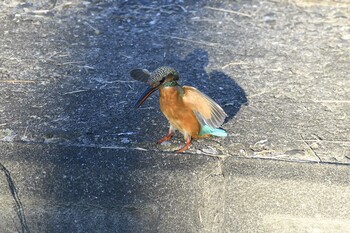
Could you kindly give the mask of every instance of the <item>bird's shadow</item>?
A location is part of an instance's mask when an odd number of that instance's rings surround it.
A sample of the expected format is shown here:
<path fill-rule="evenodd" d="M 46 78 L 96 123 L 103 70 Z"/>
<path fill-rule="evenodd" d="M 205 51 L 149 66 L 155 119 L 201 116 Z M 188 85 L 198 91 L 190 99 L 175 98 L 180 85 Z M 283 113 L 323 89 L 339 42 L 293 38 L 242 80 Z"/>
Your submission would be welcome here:
<path fill-rule="evenodd" d="M 183 85 L 187 85 L 195 87 L 210 97 L 224 109 L 228 116 L 227 121 L 233 118 L 238 112 L 242 105 L 248 104 L 245 92 L 234 79 L 223 72 L 215 70 L 208 73 L 205 69 L 208 65 L 209 61 L 208 52 L 202 49 L 195 49 L 184 58 L 180 58 L 176 56 L 172 55 L 165 57 L 162 65 L 167 65 L 173 67 L 179 71 L 181 83 Z"/>

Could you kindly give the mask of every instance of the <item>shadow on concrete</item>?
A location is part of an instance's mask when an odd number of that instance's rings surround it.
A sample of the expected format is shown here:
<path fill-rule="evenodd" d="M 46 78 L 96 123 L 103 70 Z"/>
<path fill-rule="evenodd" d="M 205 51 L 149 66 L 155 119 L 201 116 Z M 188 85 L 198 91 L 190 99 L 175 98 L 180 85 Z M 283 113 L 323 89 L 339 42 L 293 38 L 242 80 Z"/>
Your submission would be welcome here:
<path fill-rule="evenodd" d="M 161 154 L 132 150 L 134 143 L 147 131 L 153 135 L 160 129 L 158 123 L 167 125 L 166 120 L 159 117 L 158 105 L 148 112 L 134 113 L 131 105 L 140 85 L 128 82 L 132 80 L 128 75 L 129 68 L 144 65 L 149 69 L 168 64 L 179 70 L 184 85 L 194 86 L 212 98 L 223 107 L 231 119 L 247 101 L 244 90 L 230 77 L 219 71 L 205 72 L 209 59 L 208 52 L 192 46 L 192 51 L 183 58 L 173 53 L 175 46 L 170 38 L 157 39 L 157 31 L 153 32 L 152 21 L 146 22 L 154 17 L 162 17 L 162 27 L 170 32 L 184 22 L 177 21 L 181 14 L 167 23 L 168 11 L 174 11 L 174 15 L 180 12 L 188 16 L 181 7 L 153 6 L 131 3 L 99 5 L 101 4 L 86 4 L 89 9 L 79 13 L 61 17 L 61 24 L 55 19 L 45 18 L 53 27 L 45 25 L 38 30 L 39 23 L 29 25 L 28 21 L 19 21 L 16 27 L 29 29 L 21 31 L 27 45 L 21 45 L 40 54 L 46 59 L 37 64 L 40 71 L 29 76 L 41 80 L 45 84 L 35 86 L 25 92 L 15 86 L 8 89 L 10 94 L 14 89 L 22 95 L 10 97 L 7 107 L 9 118 L 19 119 L 18 126 L 10 125 L 17 133 L 29 126 L 26 138 L 16 139 L 17 146 L 11 149 L 15 156 L 6 156 L 9 170 L 19 170 L 17 176 L 29 228 L 33 232 L 94 232 L 138 232 L 146 226 L 145 231 L 155 232 L 163 210 L 169 214 L 168 219 L 172 219 L 171 206 L 163 196 L 169 195 L 175 205 L 184 206 L 180 201 L 187 200 L 185 193 L 169 180 L 164 179 L 164 173 L 175 179 L 186 179 L 188 172 L 180 173 L 185 169 L 190 171 L 209 165 L 206 158 L 192 159 L 190 164 L 186 157 L 167 157 Z M 32 45 L 27 41 L 36 41 L 37 31 L 47 31 L 47 37 L 40 37 L 40 43 Z M 198 195 L 192 187 L 192 183 L 184 183 L 183 190 L 191 189 L 192 197 Z M 153 37 L 155 43 L 161 42 L 161 46 L 153 50 L 155 45 L 146 40 Z M 188 216 L 180 216 L 178 226 L 183 221 L 190 221 Z M 164 9 L 163 16 L 157 16 L 158 9 Z M 96 20 L 91 18 L 99 13 L 101 18 Z M 159 205 L 151 199 L 163 201 Z M 145 205 L 139 200 L 149 200 Z M 167 131 L 167 127 L 162 127 L 163 132 Z M 175 191 L 179 198 L 173 197 Z M 158 188 L 157 181 L 163 186 Z M 20 104 L 14 106 L 11 102 Z M 144 182 L 149 183 L 149 187 Z"/>
<path fill-rule="evenodd" d="M 144 204 L 138 202 L 147 199 L 164 200 L 163 205 L 167 205 L 168 201 L 157 196 L 177 194 L 179 201 L 186 199 L 186 194 L 174 190 L 178 188 L 170 184 L 159 192 L 156 186 L 157 182 L 166 183 L 163 179 L 151 174 L 155 171 L 147 167 L 151 166 L 163 169 L 160 173 L 164 174 L 181 171 L 184 164 L 172 165 L 158 165 L 158 159 L 165 163 L 164 158 L 150 157 L 146 153 L 129 151 L 115 150 L 115 155 L 113 149 L 107 152 L 99 147 L 110 146 L 131 148 L 135 147 L 132 141 L 138 141 L 145 135 L 147 142 L 151 143 L 162 134 L 158 131 L 167 131 L 167 123 L 164 117 L 160 117 L 158 101 L 145 105 L 153 108 L 148 110 L 135 111 L 132 106 L 134 99 L 143 88 L 139 89 L 142 85 L 138 83 L 127 83 L 131 80 L 127 69 L 115 71 L 119 74 L 114 80 L 110 79 L 111 85 L 102 85 L 89 91 L 63 96 L 67 109 L 71 109 L 70 118 L 70 131 L 80 132 L 81 138 L 76 141 L 81 147 L 60 151 L 61 155 L 51 162 L 55 164 L 54 186 L 56 195 L 55 200 L 60 203 L 69 203 L 67 208 L 58 210 L 59 218 L 66 223 L 63 230 L 68 231 L 84 229 L 100 228 L 99 232 L 107 232 L 113 230 L 113 232 L 153 232 L 157 230 L 157 226 L 162 213 L 168 211 L 169 206 L 160 206 L 151 200 Z M 170 54 L 159 60 L 152 60 L 152 67 L 142 66 L 151 70 L 164 65 L 169 65 L 178 70 L 181 76 L 183 85 L 194 86 L 212 98 L 222 106 L 229 116 L 227 120 L 232 119 L 247 100 L 244 90 L 232 78 L 220 71 L 205 72 L 209 59 L 208 52 L 203 49 L 197 48 L 183 58 L 173 54 L 165 47 L 159 53 Z M 107 40 L 103 39 L 98 42 L 102 49 L 100 56 L 112 49 L 116 54 L 121 52 L 116 44 L 112 43 L 110 48 L 107 47 Z M 147 51 L 148 59 L 152 59 L 153 52 L 152 46 L 148 47 L 147 43 L 141 42 L 142 46 L 134 45 Z M 135 59 L 135 63 L 129 60 L 126 67 L 139 67 L 142 60 Z M 149 30 L 139 38 L 136 34 L 131 40 L 135 42 L 141 41 L 148 36 Z M 191 164 L 190 170 L 203 165 L 203 161 L 195 160 Z M 49 225 L 52 232 L 59 231 L 55 226 L 54 218 Z M 98 222 L 108 222 L 109 218 L 111 223 L 103 228 Z M 63 215 L 64 211 L 72 219 L 76 218 L 76 224 Z M 108 69 L 114 69 L 106 63 L 100 66 Z M 131 143 L 120 144 L 120 140 L 131 140 Z M 97 206 L 94 213 L 92 208 L 87 208 L 88 204 Z M 122 60 L 115 59 L 111 63 L 122 63 Z M 185 183 L 183 188 L 188 190 L 190 183 Z M 124 54 L 128 54 L 128 49 L 133 50 L 131 45 L 126 49 Z M 165 38 L 164 44 L 173 43 Z M 114 31 L 107 39 L 115 37 Z M 145 188 L 145 182 L 149 182 L 149 188 Z M 84 209 L 88 209 L 87 214 L 83 215 Z M 90 150 L 89 147 L 98 147 Z M 126 82 L 113 82 L 120 80 Z M 89 76 L 99 75 L 95 73 Z M 108 58 L 103 62 L 108 62 Z"/>

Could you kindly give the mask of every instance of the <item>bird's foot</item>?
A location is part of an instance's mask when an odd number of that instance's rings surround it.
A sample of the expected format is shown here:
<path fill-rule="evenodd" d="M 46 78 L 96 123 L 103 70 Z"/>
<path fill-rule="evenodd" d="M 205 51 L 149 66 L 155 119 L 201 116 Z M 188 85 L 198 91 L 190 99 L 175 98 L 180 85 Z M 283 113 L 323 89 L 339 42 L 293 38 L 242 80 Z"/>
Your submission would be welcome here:
<path fill-rule="evenodd" d="M 162 142 L 170 140 L 172 138 L 173 134 L 171 131 L 170 133 L 169 133 L 164 137 L 157 141 L 157 144 L 161 144 Z"/>
<path fill-rule="evenodd" d="M 190 147 L 191 143 L 191 139 L 187 139 L 186 142 L 186 144 L 181 148 L 177 151 L 177 153 L 181 153 L 188 149 Z"/>

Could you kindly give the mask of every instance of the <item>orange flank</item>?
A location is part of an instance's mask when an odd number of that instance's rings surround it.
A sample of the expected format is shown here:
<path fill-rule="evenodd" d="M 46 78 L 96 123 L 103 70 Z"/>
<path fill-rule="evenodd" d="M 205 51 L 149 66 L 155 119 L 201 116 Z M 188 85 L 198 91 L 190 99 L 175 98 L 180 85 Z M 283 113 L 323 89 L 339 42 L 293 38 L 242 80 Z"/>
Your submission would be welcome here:
<path fill-rule="evenodd" d="M 163 113 L 168 120 L 171 126 L 180 131 L 184 135 L 185 141 L 190 137 L 194 138 L 198 138 L 198 134 L 200 130 L 200 125 L 194 113 L 190 107 L 186 106 L 181 95 L 184 91 L 179 85 L 174 87 L 162 87 L 158 90 L 160 90 L 160 108 Z"/>

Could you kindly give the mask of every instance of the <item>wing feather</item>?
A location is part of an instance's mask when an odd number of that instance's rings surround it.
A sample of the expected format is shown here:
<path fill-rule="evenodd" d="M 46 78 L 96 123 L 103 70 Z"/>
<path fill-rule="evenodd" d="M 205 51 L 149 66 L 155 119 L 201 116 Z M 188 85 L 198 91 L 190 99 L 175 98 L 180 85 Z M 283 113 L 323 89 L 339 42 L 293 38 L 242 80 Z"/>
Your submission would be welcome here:
<path fill-rule="evenodd" d="M 183 89 L 184 90 L 183 99 L 184 103 L 192 109 L 201 125 L 205 125 L 206 124 L 213 128 L 217 128 L 222 125 L 227 115 L 224 111 L 216 102 L 206 95 L 202 93 L 194 87 L 184 86 Z"/>

